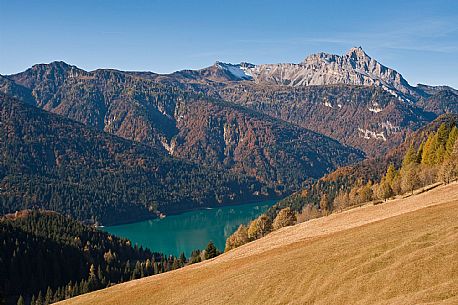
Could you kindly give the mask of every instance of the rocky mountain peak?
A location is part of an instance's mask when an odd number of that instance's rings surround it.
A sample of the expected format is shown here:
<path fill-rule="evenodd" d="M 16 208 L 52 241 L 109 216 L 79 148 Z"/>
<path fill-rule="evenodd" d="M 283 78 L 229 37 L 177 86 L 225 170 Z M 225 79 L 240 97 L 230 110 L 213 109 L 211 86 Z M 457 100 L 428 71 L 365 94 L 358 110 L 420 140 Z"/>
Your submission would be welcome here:
<path fill-rule="evenodd" d="M 367 54 L 362 48 L 361 46 L 357 47 L 354 47 L 348 50 L 345 55 L 346 56 L 354 60 L 359 60 L 364 59 L 362 60 L 370 59 L 370 58 Z"/>
<path fill-rule="evenodd" d="M 14 81 L 29 88 L 33 89 L 35 83 L 39 81 L 46 80 L 50 83 L 55 83 L 60 86 L 66 78 L 71 77 L 77 77 L 82 75 L 87 72 L 75 66 L 66 63 L 62 61 L 54 61 L 48 64 L 38 64 L 34 65 L 30 68 L 23 72 L 10 76 Z"/>
<path fill-rule="evenodd" d="M 268 64 L 260 65 L 248 69 L 247 73 L 252 76 L 254 81 L 258 83 L 266 83 L 292 86 L 329 85 L 339 84 L 352 85 L 373 86 L 380 87 L 400 99 L 407 101 L 413 100 L 417 98 L 418 94 L 415 88 L 411 87 L 401 74 L 394 70 L 384 66 L 374 59 L 369 56 L 361 47 L 353 47 L 343 55 L 338 55 L 326 53 L 319 53 L 310 55 L 302 62 L 298 64 Z"/>
<path fill-rule="evenodd" d="M 75 66 L 70 65 L 63 61 L 54 61 L 47 64 L 36 64 L 32 66 L 32 69 L 36 70 L 38 69 L 49 68 L 53 68 L 66 70 Z"/>
<path fill-rule="evenodd" d="M 25 73 L 39 74 L 52 75 L 60 75 L 62 76 L 80 74 L 77 72 L 83 72 L 85 71 L 73 65 L 68 64 L 63 61 L 54 61 L 48 64 L 38 64 L 34 65 L 29 69 L 24 72 Z"/>

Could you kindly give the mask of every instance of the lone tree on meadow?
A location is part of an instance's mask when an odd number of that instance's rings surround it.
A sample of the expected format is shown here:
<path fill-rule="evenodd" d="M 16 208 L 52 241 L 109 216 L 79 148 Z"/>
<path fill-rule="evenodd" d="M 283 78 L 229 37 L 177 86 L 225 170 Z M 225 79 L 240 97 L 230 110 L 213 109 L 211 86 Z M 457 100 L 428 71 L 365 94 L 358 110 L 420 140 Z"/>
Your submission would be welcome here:
<path fill-rule="evenodd" d="M 291 209 L 290 207 L 286 207 L 279 212 L 273 222 L 273 230 L 277 230 L 283 227 L 294 225 L 296 221 L 296 217 L 294 213 Z"/>
<path fill-rule="evenodd" d="M 207 246 L 205 250 L 205 259 L 210 259 L 215 257 L 219 255 L 218 251 L 216 247 L 212 241 L 210 241 Z"/>
<path fill-rule="evenodd" d="M 229 251 L 230 250 L 238 247 L 248 242 L 249 240 L 248 236 L 247 227 L 242 224 L 239 227 L 232 235 L 227 238 L 226 242 L 225 251 Z"/>
<path fill-rule="evenodd" d="M 248 232 L 248 237 L 250 240 L 254 240 L 262 237 L 266 235 L 270 232 L 272 231 L 272 222 L 268 216 L 264 214 L 263 214 L 251 222 L 248 229 L 247 234 Z"/>

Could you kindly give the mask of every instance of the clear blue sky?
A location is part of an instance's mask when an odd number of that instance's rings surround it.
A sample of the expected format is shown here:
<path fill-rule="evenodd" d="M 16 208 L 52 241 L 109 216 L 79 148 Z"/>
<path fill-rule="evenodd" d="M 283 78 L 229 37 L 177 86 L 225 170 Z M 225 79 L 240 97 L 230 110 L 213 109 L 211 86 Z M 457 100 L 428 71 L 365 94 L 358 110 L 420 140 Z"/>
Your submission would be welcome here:
<path fill-rule="evenodd" d="M 0 74 L 10 74 L 24 70 L 34 64 L 62 60 L 88 70 L 99 68 L 151 71 L 165 73 L 187 68 L 195 69 L 211 65 L 217 60 L 237 63 L 243 61 L 255 63 L 301 62 L 306 55 L 321 51 L 340 54 L 353 46 L 362 46 L 368 54 L 402 73 L 410 83 L 446 84 L 458 88 L 458 0 L 405 1 L 401 0 L 304 1 L 238 0 L 151 1 L 135 0 L 116 1 L 80 0 L 76 1 L 54 0 L 0 0 Z"/>

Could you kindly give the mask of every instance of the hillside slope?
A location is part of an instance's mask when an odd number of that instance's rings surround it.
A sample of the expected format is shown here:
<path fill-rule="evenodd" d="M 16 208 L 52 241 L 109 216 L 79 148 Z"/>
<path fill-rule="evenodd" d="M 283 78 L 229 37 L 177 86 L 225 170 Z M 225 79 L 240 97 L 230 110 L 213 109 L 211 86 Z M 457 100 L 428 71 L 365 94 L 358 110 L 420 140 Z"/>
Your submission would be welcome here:
<path fill-rule="evenodd" d="M 363 86 L 337 85 L 294 87 L 259 84 L 246 83 L 227 86 L 217 92 L 224 99 L 314 131 L 318 132 L 336 139 L 342 143 L 361 149 L 370 155 L 376 155 L 386 151 L 400 144 L 408 133 L 419 128 L 435 118 L 434 114 L 424 111 L 415 105 L 399 99 L 380 88 Z M 457 111 L 450 106 L 448 101 L 439 96 L 436 99 L 444 104 L 437 105 L 434 109 L 450 109 L 452 113 Z M 454 101 L 453 95 L 449 100 Z"/>
<path fill-rule="evenodd" d="M 163 154 L 187 160 L 201 165 L 255 178 L 260 182 L 285 193 L 299 189 L 303 180 L 310 178 L 318 178 L 338 167 L 360 160 L 363 156 L 361 151 L 341 144 L 335 140 L 301 127 L 239 105 L 222 101 L 221 97 L 210 98 L 205 93 L 205 88 L 195 89 L 191 88 L 183 89 L 181 84 L 163 84 L 151 79 L 151 74 L 106 70 L 99 70 L 88 72 L 61 62 L 54 62 L 48 65 L 36 65 L 22 73 L 6 77 L 0 78 L 0 90 L 45 110 L 82 123 L 93 128 L 154 147 Z"/>
<path fill-rule="evenodd" d="M 286 129 L 285 121 L 306 132 L 313 131 L 330 137 L 344 144 L 360 149 L 371 156 L 383 153 L 401 143 L 406 136 L 441 114 L 458 112 L 458 95 L 455 89 L 445 86 L 433 86 L 421 85 L 413 88 L 397 71 L 383 65 L 369 56 L 360 48 L 352 48 L 343 56 L 323 53 L 313 54 L 300 63 L 254 65 L 246 63 L 235 65 L 218 62 L 209 67 L 198 70 L 184 70 L 169 74 L 158 74 L 150 72 L 131 72 L 106 69 L 87 71 L 63 62 L 36 65 L 20 73 L 0 77 L 0 91 L 44 109 L 116 135 L 156 147 L 164 152 L 199 163 L 215 165 L 268 180 L 271 184 L 284 185 L 285 177 L 277 164 L 271 164 L 270 152 L 243 132 L 227 138 L 226 125 L 236 126 L 241 130 L 259 126 L 266 120 L 275 128 Z M 283 151 L 282 138 L 276 138 L 259 128 L 251 132 L 258 138 L 271 137 L 270 145 L 292 160 L 301 155 L 301 147 L 288 151 Z M 239 161 L 248 157 L 244 151 L 248 145 L 261 152 L 250 165 Z M 225 111 L 220 111 L 221 102 L 217 106 L 211 98 L 231 102 L 223 107 Z M 228 111 L 238 113 L 230 119 L 224 114 Z M 195 142 L 199 145 L 199 154 L 195 154 Z M 223 142 L 229 149 L 220 149 Z M 232 104 L 243 106 L 235 110 Z M 325 139 L 318 143 L 326 147 Z M 291 178 L 297 173 L 290 173 Z M 202 129 L 206 125 L 211 128 Z M 314 177 L 312 172 L 308 177 Z"/>
<path fill-rule="evenodd" d="M 37 210 L 26 210 L 0 217 L 0 239 L 2 243 L 0 257 L 0 304 L 5 305 L 1 302 L 4 296 L 8 304 L 16 304 L 19 294 L 28 300 L 39 295 L 41 290 L 44 298 L 49 286 L 55 301 L 105 287 L 111 283 L 118 283 L 134 278 L 139 278 L 147 274 L 166 270 L 170 260 L 175 260 L 166 254 L 154 253 L 141 247 L 133 247 L 131 241 L 117 237 L 91 226 L 87 226 L 70 218 L 51 211 Z M 97 273 L 97 278 L 91 277 L 91 264 Z M 145 267 L 143 273 L 138 266 L 137 261 Z"/>
<path fill-rule="evenodd" d="M 266 237 L 243 246 L 220 256 L 216 259 L 168 273 L 123 284 L 68 300 L 62 304 L 125 304 L 128 299 L 129 304 L 226 304 L 408 304 L 428 303 L 455 304 L 458 300 L 458 272 L 454 264 L 458 259 L 458 232 L 456 220 L 458 216 L 458 183 L 453 183 L 422 194 L 377 205 L 370 205 L 310 221 L 274 232 Z"/>
<path fill-rule="evenodd" d="M 401 172 L 403 161 L 411 145 L 414 144 L 414 149 L 418 149 L 444 125 L 447 138 L 450 137 L 450 141 L 456 141 L 451 131 L 453 126 L 458 126 L 458 115 L 454 114 L 445 114 L 437 118 L 433 121 L 414 132 L 408 135 L 403 143 L 384 154 L 379 155 L 348 166 L 342 167 L 312 183 L 308 184 L 301 190 L 279 201 L 265 213 L 273 220 L 281 209 L 289 207 L 298 212 L 301 212 L 305 206 L 310 205 L 319 207 L 321 199 L 325 193 L 331 205 L 330 209 L 338 209 L 376 199 L 380 199 L 380 193 L 377 194 L 378 187 L 377 186 L 385 176 L 388 168 L 392 165 L 400 171 L 396 173 L 398 182 L 392 182 L 393 186 L 389 185 L 392 191 L 400 192 L 402 174 Z M 422 164 L 422 160 L 417 159 L 414 165 L 418 176 L 417 187 L 428 185 L 440 180 L 435 180 L 438 171 L 440 167 L 440 162 L 432 167 L 429 165 Z M 428 178 L 424 173 L 428 171 L 432 173 Z M 365 192 L 364 188 L 370 185 L 370 190 Z M 456 152 L 458 155 L 458 144 L 457 142 Z M 393 185 L 398 183 L 398 189 Z"/>
<path fill-rule="evenodd" d="M 254 179 L 196 165 L 164 154 L 149 146 L 117 137 L 88 127 L 76 122 L 31 106 L 4 95 L 0 94 L 0 186 L 0 215 L 34 207 L 38 207 L 69 215 L 79 220 L 92 220 L 107 225 L 151 218 L 156 208 L 165 213 L 177 212 L 195 208 L 240 202 L 263 198 L 260 194 L 265 187 Z"/>

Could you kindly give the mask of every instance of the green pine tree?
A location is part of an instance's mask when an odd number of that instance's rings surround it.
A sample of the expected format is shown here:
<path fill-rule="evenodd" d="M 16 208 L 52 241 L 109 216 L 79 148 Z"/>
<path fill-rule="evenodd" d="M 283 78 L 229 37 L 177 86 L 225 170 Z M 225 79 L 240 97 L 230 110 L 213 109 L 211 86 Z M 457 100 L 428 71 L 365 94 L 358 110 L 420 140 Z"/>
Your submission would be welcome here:
<path fill-rule="evenodd" d="M 98 282 L 101 286 L 102 287 L 106 286 L 106 280 L 103 274 L 101 266 L 99 265 L 97 269 L 97 278 Z"/>
<path fill-rule="evenodd" d="M 437 135 L 437 144 L 440 145 L 445 146 L 446 143 L 449 136 L 450 129 L 449 129 L 445 123 L 442 123 L 436 133 Z"/>
<path fill-rule="evenodd" d="M 416 163 L 421 164 L 422 162 L 422 156 L 425 144 L 425 142 L 421 142 L 421 143 L 417 152 Z"/>
<path fill-rule="evenodd" d="M 25 303 L 24 299 L 22 295 L 20 295 L 17 302 L 17 305 L 25 305 Z"/>
<path fill-rule="evenodd" d="M 83 281 L 82 279 L 79 286 L 79 290 L 80 294 L 84 294 L 85 293 L 90 292 L 88 284 L 88 282 L 83 279 Z"/>
<path fill-rule="evenodd" d="M 443 161 L 445 157 L 446 151 L 445 147 L 442 145 L 440 145 L 436 151 L 434 162 L 434 164 L 441 164 Z"/>
<path fill-rule="evenodd" d="M 44 303 L 42 293 L 40 290 L 35 303 L 37 305 L 43 305 Z"/>
<path fill-rule="evenodd" d="M 187 260 L 185 255 L 183 251 L 180 255 L 179 259 L 181 267 L 182 266 L 184 266 L 185 265 Z"/>
<path fill-rule="evenodd" d="M 173 261 L 172 267 L 172 271 L 173 270 L 180 268 L 180 264 L 179 260 L 175 257 Z"/>
<path fill-rule="evenodd" d="M 392 185 L 396 177 L 397 173 L 397 172 L 393 164 L 390 164 L 388 167 L 385 177 L 385 179 L 390 185 L 392 188 Z"/>
<path fill-rule="evenodd" d="M 422 164 L 429 165 L 434 165 L 436 152 L 437 146 L 437 138 L 436 134 L 431 134 L 428 138 L 424 146 L 422 156 Z"/>
<path fill-rule="evenodd" d="M 445 154 L 446 158 L 448 158 L 452 155 L 455 143 L 458 137 L 458 129 L 455 125 L 451 130 L 449 134 L 449 136 L 446 143 L 446 150 Z"/>
<path fill-rule="evenodd" d="M 88 282 L 87 283 L 89 291 L 93 291 L 98 289 L 99 283 L 96 274 L 96 270 L 94 264 L 91 264 L 89 272 Z"/>
<path fill-rule="evenodd" d="M 414 144 L 411 144 L 404 157 L 402 164 L 402 168 L 405 168 L 412 163 L 416 162 L 417 158 L 417 154 L 413 145 Z"/>
<path fill-rule="evenodd" d="M 219 254 L 218 253 L 217 249 L 212 241 L 210 241 L 207 246 L 205 250 L 205 259 L 210 259 L 215 257 Z"/>

